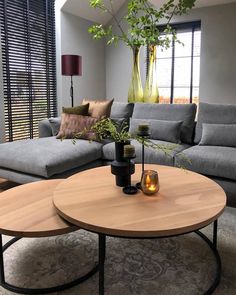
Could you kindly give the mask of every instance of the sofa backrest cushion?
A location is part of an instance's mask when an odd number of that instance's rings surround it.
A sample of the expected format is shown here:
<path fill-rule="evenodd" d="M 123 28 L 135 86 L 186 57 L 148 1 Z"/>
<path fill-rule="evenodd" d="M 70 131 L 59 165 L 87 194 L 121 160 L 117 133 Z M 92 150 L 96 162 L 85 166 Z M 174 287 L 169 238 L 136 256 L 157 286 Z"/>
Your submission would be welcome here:
<path fill-rule="evenodd" d="M 53 135 L 52 132 L 51 124 L 50 123 L 48 119 L 44 119 L 39 122 L 39 138 L 50 137 Z"/>
<path fill-rule="evenodd" d="M 199 144 L 200 141 L 202 136 L 202 125 L 203 123 L 212 124 L 236 124 L 236 105 L 224 105 L 218 104 L 200 103 L 199 105 L 199 109 L 196 128 L 195 136 L 194 141 L 195 144 Z"/>
<path fill-rule="evenodd" d="M 110 117 L 113 118 L 124 118 L 128 119 L 132 116 L 134 105 L 133 103 L 126 103 L 118 102 L 114 101 L 111 109 L 111 113 Z"/>
<path fill-rule="evenodd" d="M 52 135 L 54 136 L 58 135 L 60 129 L 61 123 L 61 117 L 52 117 L 48 119 L 50 123 L 52 131 Z"/>
<path fill-rule="evenodd" d="M 151 119 L 169 121 L 182 121 L 181 132 L 180 137 L 182 142 L 192 144 L 194 125 L 194 121 L 195 119 L 197 106 L 194 104 L 162 104 L 140 103 L 135 103 L 134 109 L 132 118 L 137 119 Z"/>

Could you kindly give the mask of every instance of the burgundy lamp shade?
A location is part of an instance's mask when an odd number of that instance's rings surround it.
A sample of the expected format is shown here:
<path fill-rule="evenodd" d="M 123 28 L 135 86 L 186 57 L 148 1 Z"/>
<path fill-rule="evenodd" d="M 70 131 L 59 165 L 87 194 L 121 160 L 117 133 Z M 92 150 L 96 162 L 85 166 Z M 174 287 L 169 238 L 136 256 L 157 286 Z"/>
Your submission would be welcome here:
<path fill-rule="evenodd" d="M 62 75 L 72 76 L 76 75 L 78 76 L 82 76 L 82 57 L 77 55 L 62 55 L 61 59 L 62 65 Z"/>

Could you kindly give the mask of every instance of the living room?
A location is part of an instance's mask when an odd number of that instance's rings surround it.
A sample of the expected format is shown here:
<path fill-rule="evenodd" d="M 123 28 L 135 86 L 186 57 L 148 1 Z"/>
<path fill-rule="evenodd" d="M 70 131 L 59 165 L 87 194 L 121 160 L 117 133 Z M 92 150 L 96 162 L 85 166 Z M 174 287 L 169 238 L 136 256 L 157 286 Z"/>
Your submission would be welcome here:
<path fill-rule="evenodd" d="M 0 184 L 0 294 L 92 294 L 161 295 L 236 294 L 236 253 L 235 246 L 236 216 L 236 97 L 235 93 L 236 41 L 236 1 L 228 0 L 103 0 L 0 0 Z"/>

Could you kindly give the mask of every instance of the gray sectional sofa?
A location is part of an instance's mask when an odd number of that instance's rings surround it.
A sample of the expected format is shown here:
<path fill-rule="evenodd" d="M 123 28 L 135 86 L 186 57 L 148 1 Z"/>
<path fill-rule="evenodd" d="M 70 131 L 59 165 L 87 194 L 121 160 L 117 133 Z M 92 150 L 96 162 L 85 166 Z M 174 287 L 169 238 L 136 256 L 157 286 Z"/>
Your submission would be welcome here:
<path fill-rule="evenodd" d="M 114 102 L 111 113 L 111 118 L 118 120 L 140 119 L 144 121 L 146 120 L 182 121 L 180 133 L 181 143 L 167 157 L 163 152 L 150 149 L 146 149 L 145 156 L 146 163 L 153 163 L 171 166 L 176 166 L 180 165 L 209 177 L 221 185 L 225 191 L 228 197 L 228 204 L 235 206 L 236 202 L 236 142 L 234 147 L 215 145 L 201 145 L 202 131 L 203 124 L 225 124 L 231 126 L 236 124 L 236 106 L 228 105 L 220 105 L 200 103 L 197 122 L 195 122 L 196 112 L 197 108 L 195 104 L 183 105 L 172 105 L 144 104 L 138 103 L 134 105 L 130 104 Z M 0 144 L 0 177 L 19 183 L 24 183 L 52 178 L 64 178 L 82 170 L 107 164 L 114 159 L 114 142 L 107 143 L 89 142 L 81 139 L 77 140 L 76 144 L 72 144 L 71 140 L 57 140 L 53 134 L 52 127 L 47 118 L 40 122 L 39 129 L 40 138 L 31 140 L 25 140 Z M 137 163 L 141 161 L 141 145 L 136 142 L 132 142 L 136 147 Z M 172 143 L 157 139 L 153 142 L 165 145 Z"/>

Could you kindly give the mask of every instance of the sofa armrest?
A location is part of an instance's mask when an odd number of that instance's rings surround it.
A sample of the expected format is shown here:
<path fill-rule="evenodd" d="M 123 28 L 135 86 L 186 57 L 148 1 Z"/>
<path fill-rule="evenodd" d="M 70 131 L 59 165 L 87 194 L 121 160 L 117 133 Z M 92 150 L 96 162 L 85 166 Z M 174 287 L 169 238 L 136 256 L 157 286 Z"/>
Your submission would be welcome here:
<path fill-rule="evenodd" d="M 39 138 L 48 137 L 52 136 L 53 135 L 52 133 L 52 129 L 48 119 L 44 119 L 39 122 Z"/>

